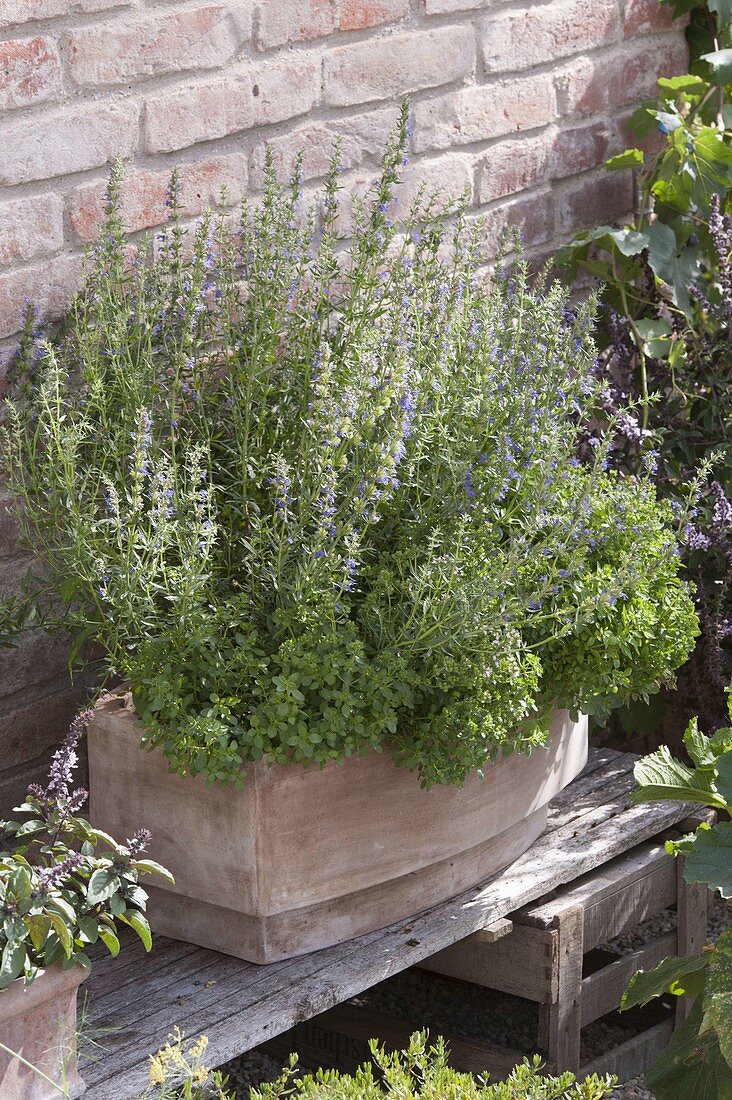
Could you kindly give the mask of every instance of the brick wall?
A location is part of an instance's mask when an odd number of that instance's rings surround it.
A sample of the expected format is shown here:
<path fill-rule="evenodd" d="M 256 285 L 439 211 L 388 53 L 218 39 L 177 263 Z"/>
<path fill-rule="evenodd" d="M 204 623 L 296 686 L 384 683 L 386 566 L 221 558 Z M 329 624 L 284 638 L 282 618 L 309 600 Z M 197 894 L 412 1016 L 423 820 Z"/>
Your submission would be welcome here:
<path fill-rule="evenodd" d="M 456 198 L 468 186 L 476 208 L 487 213 L 489 250 L 504 225 L 518 224 L 530 249 L 546 253 L 576 227 L 618 217 L 631 207 L 631 179 L 602 172 L 602 161 L 623 146 L 625 123 L 633 105 L 654 91 L 656 74 L 677 71 L 686 64 L 683 35 L 654 0 L 548 0 L 528 4 L 506 0 L 45 0 L 0 0 L 0 350 L 13 340 L 23 302 L 30 297 L 50 316 L 62 310 L 79 277 L 82 252 L 98 226 L 108 161 L 119 154 L 129 163 L 124 215 L 132 233 L 150 229 L 163 219 L 170 168 L 182 165 L 185 212 L 194 218 L 226 187 L 231 202 L 260 186 L 264 146 L 271 142 L 285 168 L 302 146 L 309 180 L 323 176 L 333 138 L 342 135 L 348 179 L 362 182 L 374 172 L 384 134 L 401 96 L 411 93 L 414 112 L 412 175 Z M 0 652 L 0 804 L 56 739 L 75 701 L 66 684 L 64 645 L 30 634 L 18 650 Z M 12 590 L 25 566 L 0 489 L 0 593 Z"/>

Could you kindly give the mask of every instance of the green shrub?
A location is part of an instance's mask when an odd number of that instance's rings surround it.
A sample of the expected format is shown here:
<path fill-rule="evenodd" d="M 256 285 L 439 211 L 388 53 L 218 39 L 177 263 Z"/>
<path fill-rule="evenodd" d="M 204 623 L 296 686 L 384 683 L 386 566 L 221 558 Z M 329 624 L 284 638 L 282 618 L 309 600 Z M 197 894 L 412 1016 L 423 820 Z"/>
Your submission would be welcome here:
<path fill-rule="evenodd" d="M 39 551 L 46 573 L 28 582 L 28 609 L 50 625 L 49 596 L 78 644 L 102 646 L 110 673 L 129 680 L 151 745 L 161 745 L 176 770 L 236 781 L 250 760 L 322 762 L 389 746 L 428 783 L 456 783 L 500 751 L 525 750 L 544 739 L 553 702 L 598 713 L 671 683 L 697 632 L 693 606 L 679 572 L 674 518 L 644 475 L 632 481 L 605 472 L 606 446 L 581 465 L 576 457 L 578 426 L 597 408 L 591 311 L 573 317 L 558 286 L 531 288 L 525 268 L 487 289 L 481 275 L 482 226 L 422 195 L 398 223 L 391 218 L 407 142 L 407 109 L 386 148 L 382 175 L 368 201 L 357 203 L 351 249 L 345 252 L 339 231 L 338 151 L 318 210 L 302 210 L 298 174 L 290 187 L 278 183 L 270 163 L 262 205 L 244 210 L 237 231 L 207 215 L 187 241 L 173 185 L 171 227 L 131 265 L 119 213 L 120 172 L 112 175 L 107 223 L 62 339 L 39 343 L 29 320 L 4 433 L 5 466 L 21 505 L 28 542 Z"/>
<path fill-rule="evenodd" d="M 381 1100 L 544 1100 L 603 1100 L 612 1089 L 613 1079 L 592 1076 L 578 1082 L 570 1072 L 554 1077 L 543 1076 L 538 1056 L 516 1067 L 506 1081 L 494 1084 L 468 1073 L 460 1073 L 448 1067 L 446 1047 L 442 1039 L 428 1047 L 426 1032 L 413 1034 L 406 1050 L 388 1054 L 374 1039 L 370 1044 L 376 1070 L 369 1064 L 359 1068 L 353 1076 L 332 1070 L 320 1070 L 314 1075 L 298 1076 L 295 1055 L 277 1080 L 250 1091 L 250 1100 Z M 225 1079 L 204 1065 L 206 1037 L 187 1045 L 184 1036 L 177 1030 L 163 1049 L 151 1059 L 151 1084 L 143 1100 L 233 1100 Z"/>
<path fill-rule="evenodd" d="M 440 1038 L 433 1046 L 427 1047 L 427 1033 L 415 1033 L 404 1051 L 388 1053 L 374 1040 L 370 1045 L 377 1072 L 368 1064 L 360 1068 L 352 1076 L 332 1070 L 320 1070 L 314 1075 L 295 1077 L 294 1069 L 286 1070 L 279 1080 L 251 1092 L 251 1100 L 285 1100 L 285 1096 L 300 1100 L 602 1100 L 612 1089 L 613 1079 L 593 1076 L 579 1082 L 571 1072 L 550 1078 L 541 1074 L 542 1065 L 538 1055 L 516 1067 L 506 1081 L 492 1084 L 469 1073 L 461 1073 L 449 1068 L 444 1041 Z"/>

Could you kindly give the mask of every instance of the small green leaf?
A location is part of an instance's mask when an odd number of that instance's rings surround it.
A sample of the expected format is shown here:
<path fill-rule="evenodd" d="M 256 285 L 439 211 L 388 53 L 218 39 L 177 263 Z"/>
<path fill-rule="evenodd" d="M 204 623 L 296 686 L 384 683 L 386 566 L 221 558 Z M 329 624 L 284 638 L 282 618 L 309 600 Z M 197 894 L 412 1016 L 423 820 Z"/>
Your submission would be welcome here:
<path fill-rule="evenodd" d="M 668 78 L 662 77 L 658 79 L 659 88 L 663 91 L 673 94 L 685 92 L 696 92 L 702 95 L 707 88 L 707 84 L 701 77 L 691 74 L 686 74 Z"/>
<path fill-rule="evenodd" d="M 24 941 L 13 940 L 5 944 L 0 962 L 0 989 L 5 989 L 21 974 L 25 966 L 26 954 L 26 945 Z"/>
<path fill-rule="evenodd" d="M 40 953 L 43 949 L 49 932 L 51 928 L 51 920 L 46 914 L 32 914 L 26 918 L 28 926 L 30 939 L 36 951 Z"/>
<path fill-rule="evenodd" d="M 151 949 L 152 945 L 152 937 L 150 928 L 148 922 L 142 914 L 133 912 L 119 914 L 119 919 L 132 928 L 137 933 L 148 953 Z"/>
<path fill-rule="evenodd" d="M 175 880 L 172 874 L 164 867 L 155 861 L 147 859 L 133 861 L 132 867 L 143 873 L 157 875 L 174 886 Z"/>
<path fill-rule="evenodd" d="M 642 150 L 636 148 L 632 148 L 610 158 L 605 163 L 605 168 L 611 170 L 620 170 L 639 167 L 644 164 L 644 154 Z"/>
<path fill-rule="evenodd" d="M 60 945 L 68 958 L 71 954 L 73 945 L 71 934 L 62 916 L 58 912 L 49 911 L 49 918 L 52 926 L 59 940 Z"/>
<path fill-rule="evenodd" d="M 114 932 L 110 928 L 99 928 L 99 937 L 108 949 L 111 955 L 115 957 L 119 954 L 120 948 L 119 940 Z"/>
<path fill-rule="evenodd" d="M 120 879 L 112 868 L 103 867 L 95 870 L 89 880 L 87 895 L 88 903 L 93 906 L 106 900 L 116 893 L 120 886 Z"/>

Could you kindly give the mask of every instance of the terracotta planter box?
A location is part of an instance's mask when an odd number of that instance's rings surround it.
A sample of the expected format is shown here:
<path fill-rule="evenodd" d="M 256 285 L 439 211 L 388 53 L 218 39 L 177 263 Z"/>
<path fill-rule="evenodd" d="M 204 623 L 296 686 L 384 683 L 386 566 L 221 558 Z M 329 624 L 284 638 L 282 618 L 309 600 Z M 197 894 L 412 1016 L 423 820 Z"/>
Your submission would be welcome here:
<path fill-rule="evenodd" d="M 436 787 L 424 792 L 415 774 L 395 766 L 389 754 L 372 754 L 323 767 L 252 765 L 242 787 L 206 787 L 203 777 L 188 778 L 170 773 L 162 751 L 147 752 L 140 747 L 140 730 L 128 696 L 118 695 L 103 699 L 88 730 L 91 822 L 117 836 L 129 836 L 141 825 L 153 831 L 151 854 L 175 874 L 176 887 L 151 889 L 150 922 L 157 932 L 259 963 L 279 960 L 341 942 L 409 916 L 476 884 L 514 861 L 545 829 L 548 802 L 583 768 L 587 753 L 587 721 L 571 722 L 567 712 L 555 712 L 548 746 L 527 756 L 511 755 L 469 777 L 463 789 Z"/>
<path fill-rule="evenodd" d="M 77 990 L 90 972 L 80 965 L 66 970 L 54 965 L 27 987 L 20 978 L 0 994 L 0 1043 L 21 1056 L 53 1081 L 66 1087 L 71 1098 L 80 1097 L 86 1088 L 77 1071 L 76 1029 L 77 1025 Z M 17 1059 L 0 1049 L 0 1100 L 58 1100 L 60 1094 L 57 1088 Z"/>

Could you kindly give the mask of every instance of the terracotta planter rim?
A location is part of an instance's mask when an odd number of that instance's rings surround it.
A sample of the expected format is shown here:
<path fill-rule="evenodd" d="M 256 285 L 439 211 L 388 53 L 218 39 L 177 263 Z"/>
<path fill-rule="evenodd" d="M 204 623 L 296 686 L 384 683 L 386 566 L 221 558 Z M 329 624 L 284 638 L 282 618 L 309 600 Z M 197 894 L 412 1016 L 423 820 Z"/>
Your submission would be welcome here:
<path fill-rule="evenodd" d="M 42 971 L 30 984 L 26 984 L 23 977 L 19 977 L 7 988 L 0 992 L 0 1025 L 13 1017 L 26 1014 L 51 1001 L 60 995 L 78 988 L 89 977 L 90 969 L 77 962 L 69 968 L 64 968 L 58 963 Z"/>

